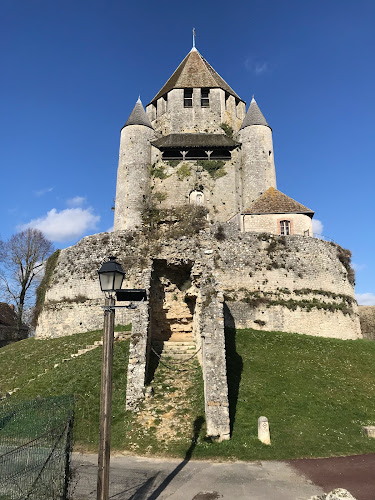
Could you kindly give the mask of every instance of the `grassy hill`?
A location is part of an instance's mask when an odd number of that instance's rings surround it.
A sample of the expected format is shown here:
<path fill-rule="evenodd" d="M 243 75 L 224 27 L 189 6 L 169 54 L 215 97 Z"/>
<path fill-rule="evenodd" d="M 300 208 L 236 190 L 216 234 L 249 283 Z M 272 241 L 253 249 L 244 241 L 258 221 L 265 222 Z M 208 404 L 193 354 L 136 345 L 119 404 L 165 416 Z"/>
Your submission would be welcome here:
<path fill-rule="evenodd" d="M 203 386 L 200 367 L 193 364 L 188 372 L 176 372 L 159 365 L 153 384 L 156 393 L 145 402 L 140 412 L 135 415 L 125 411 L 125 397 L 129 341 L 116 342 L 114 353 L 114 379 L 112 433 L 112 449 L 142 454 L 148 453 L 173 456 L 192 456 L 196 458 L 255 459 L 280 459 L 351 454 L 375 452 L 375 440 L 365 437 L 361 430 L 362 425 L 375 424 L 375 343 L 367 340 L 344 341 L 277 332 L 249 330 L 227 331 L 227 357 L 232 426 L 232 438 L 229 442 L 213 443 L 204 438 L 204 411 Z M 57 339 L 43 340 L 28 339 L 0 349 L 0 394 L 19 388 L 11 397 L 15 402 L 42 396 L 74 393 L 76 397 L 75 446 L 77 450 L 97 451 L 98 431 L 101 347 L 72 359 L 69 355 L 101 338 L 101 332 L 90 332 Z M 272 445 L 267 447 L 257 440 L 257 418 L 262 415 L 269 417 Z M 194 428 L 197 439 L 193 438 Z"/>

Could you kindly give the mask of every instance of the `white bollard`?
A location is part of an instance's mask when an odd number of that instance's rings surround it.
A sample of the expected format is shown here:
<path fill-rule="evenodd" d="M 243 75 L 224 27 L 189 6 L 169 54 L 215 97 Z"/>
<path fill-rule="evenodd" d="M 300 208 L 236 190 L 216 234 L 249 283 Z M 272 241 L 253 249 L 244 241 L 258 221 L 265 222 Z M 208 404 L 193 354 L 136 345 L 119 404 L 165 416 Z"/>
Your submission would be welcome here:
<path fill-rule="evenodd" d="M 267 445 L 271 445 L 269 426 L 268 420 L 266 417 L 262 416 L 258 418 L 258 439 L 263 443 Z"/>

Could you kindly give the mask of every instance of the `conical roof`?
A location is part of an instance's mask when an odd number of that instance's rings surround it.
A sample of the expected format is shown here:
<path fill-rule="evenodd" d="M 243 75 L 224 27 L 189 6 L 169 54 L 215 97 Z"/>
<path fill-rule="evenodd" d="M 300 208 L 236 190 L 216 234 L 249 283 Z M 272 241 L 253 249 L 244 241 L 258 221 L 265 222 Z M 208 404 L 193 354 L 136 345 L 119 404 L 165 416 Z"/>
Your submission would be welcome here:
<path fill-rule="evenodd" d="M 239 99 L 242 100 L 231 88 L 224 80 L 211 66 L 202 56 L 194 46 L 193 48 L 184 59 L 166 83 L 151 102 L 153 102 L 171 90 L 177 88 L 220 88 Z"/>
<path fill-rule="evenodd" d="M 124 126 L 125 127 L 131 125 L 143 125 L 153 129 L 151 122 L 149 118 L 146 113 L 141 101 L 139 97 L 129 117 Z"/>
<path fill-rule="evenodd" d="M 255 125 L 262 125 L 270 127 L 262 113 L 259 108 L 254 98 L 255 97 L 253 97 L 246 115 L 240 128 L 240 130 L 248 126 Z"/>
<path fill-rule="evenodd" d="M 260 214 L 283 213 L 301 213 L 313 216 L 314 212 L 286 195 L 275 188 L 271 187 L 252 203 L 243 213 L 248 214 Z"/>

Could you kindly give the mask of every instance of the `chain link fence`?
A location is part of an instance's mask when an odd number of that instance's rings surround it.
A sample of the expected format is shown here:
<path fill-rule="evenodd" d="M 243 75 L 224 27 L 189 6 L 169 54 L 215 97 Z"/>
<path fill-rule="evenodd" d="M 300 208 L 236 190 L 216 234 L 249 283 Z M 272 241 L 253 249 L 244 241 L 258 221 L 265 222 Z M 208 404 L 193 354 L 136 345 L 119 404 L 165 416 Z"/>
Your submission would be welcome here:
<path fill-rule="evenodd" d="M 0 500 L 67 500 L 70 477 L 70 463 L 72 444 L 72 432 L 74 409 L 74 396 L 61 396 L 60 397 L 38 398 L 34 400 L 13 404 L 7 401 L 0 404 Z"/>

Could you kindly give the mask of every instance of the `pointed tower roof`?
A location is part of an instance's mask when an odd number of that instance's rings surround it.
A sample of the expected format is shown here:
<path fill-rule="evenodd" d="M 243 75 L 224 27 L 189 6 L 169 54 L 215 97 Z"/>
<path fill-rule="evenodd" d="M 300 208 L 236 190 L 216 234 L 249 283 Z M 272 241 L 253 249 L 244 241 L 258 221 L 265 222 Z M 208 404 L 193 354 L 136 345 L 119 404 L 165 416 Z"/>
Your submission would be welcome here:
<path fill-rule="evenodd" d="M 312 217 L 314 212 L 276 189 L 271 187 L 252 203 L 243 213 L 248 214 L 260 214 L 283 213 L 300 213 L 308 215 Z"/>
<path fill-rule="evenodd" d="M 242 100 L 231 88 L 224 80 L 211 66 L 202 56 L 194 46 L 166 83 L 151 102 L 153 102 L 171 90 L 177 88 L 220 88 L 242 101 Z"/>
<path fill-rule="evenodd" d="M 246 115 L 240 128 L 240 130 L 248 126 L 255 125 L 263 125 L 268 127 L 271 128 L 260 110 L 253 96 L 248 110 Z"/>
<path fill-rule="evenodd" d="M 130 115 L 123 128 L 130 125 L 143 125 L 153 129 L 151 122 L 145 111 L 145 110 L 139 97 Z"/>

